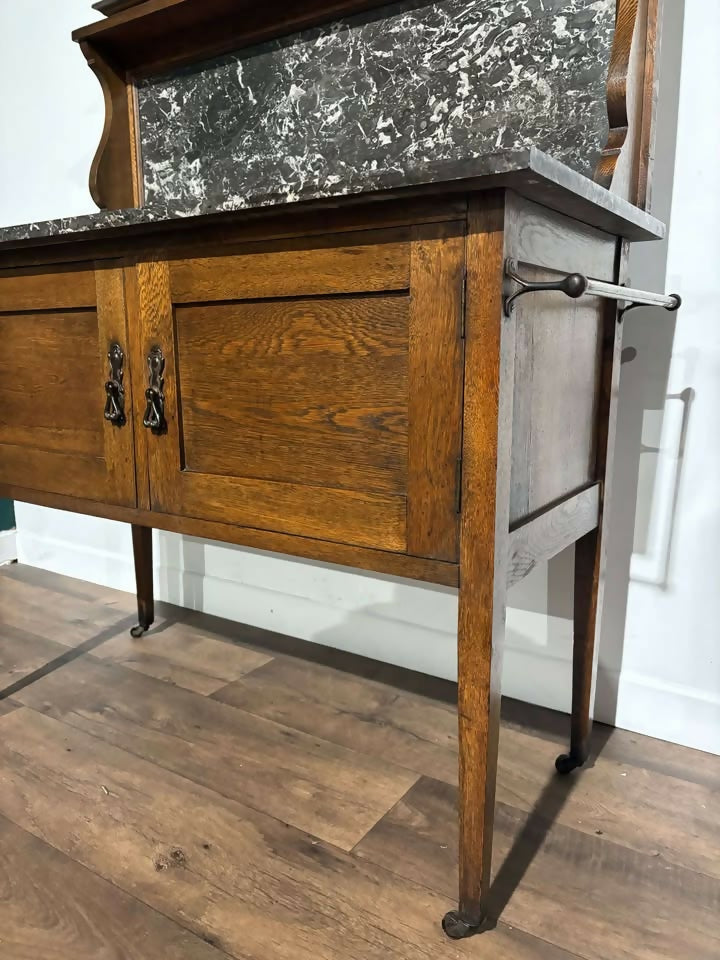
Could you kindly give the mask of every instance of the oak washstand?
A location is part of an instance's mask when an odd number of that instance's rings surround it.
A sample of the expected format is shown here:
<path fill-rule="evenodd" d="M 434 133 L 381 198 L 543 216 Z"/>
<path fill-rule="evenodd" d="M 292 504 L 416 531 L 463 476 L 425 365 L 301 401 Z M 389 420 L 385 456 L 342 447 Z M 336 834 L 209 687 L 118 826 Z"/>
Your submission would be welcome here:
<path fill-rule="evenodd" d="M 464 937 L 481 926 L 489 883 L 506 591 L 537 564 L 576 543 L 572 745 L 557 767 L 566 773 L 587 759 L 594 644 L 603 572 L 601 532 L 610 476 L 623 307 L 636 300 L 676 308 L 678 299 L 625 291 L 627 242 L 662 237 L 664 227 L 647 213 L 657 3 L 519 0 L 508 3 L 449 0 L 388 5 L 350 0 L 252 4 L 238 0 L 125 0 L 104 4 L 111 16 L 74 35 L 105 90 L 106 124 L 90 178 L 98 214 L 0 230 L 0 495 L 132 524 L 141 635 L 153 622 L 151 530 L 157 528 L 459 588 L 460 908 L 443 920 L 449 936 Z"/>

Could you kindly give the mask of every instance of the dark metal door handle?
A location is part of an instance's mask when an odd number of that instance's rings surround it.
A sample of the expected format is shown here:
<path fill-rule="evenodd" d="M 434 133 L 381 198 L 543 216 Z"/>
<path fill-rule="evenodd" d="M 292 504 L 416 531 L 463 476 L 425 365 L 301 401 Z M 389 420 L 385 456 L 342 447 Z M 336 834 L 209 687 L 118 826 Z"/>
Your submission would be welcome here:
<path fill-rule="evenodd" d="M 123 382 L 124 372 L 123 368 L 124 360 L 124 354 L 119 344 L 113 342 L 107 355 L 110 363 L 110 377 L 105 385 L 106 399 L 104 418 L 115 426 L 122 427 L 127 423 L 124 407 L 125 393 Z"/>
<path fill-rule="evenodd" d="M 160 347 L 153 347 L 148 356 L 147 360 L 149 371 L 149 385 L 145 393 L 147 404 L 143 421 L 144 427 L 151 430 L 153 434 L 160 435 L 166 432 L 167 425 L 164 413 L 165 399 L 164 392 L 164 378 L 165 360 Z"/>

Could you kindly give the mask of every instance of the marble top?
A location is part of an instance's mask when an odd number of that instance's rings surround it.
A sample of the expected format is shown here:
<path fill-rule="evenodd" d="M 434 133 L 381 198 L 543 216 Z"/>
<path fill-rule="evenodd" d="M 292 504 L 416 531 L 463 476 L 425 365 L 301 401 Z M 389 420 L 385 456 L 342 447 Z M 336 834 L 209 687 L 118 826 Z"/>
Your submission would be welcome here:
<path fill-rule="evenodd" d="M 277 190 L 290 202 L 309 187 L 322 196 L 339 183 L 356 192 L 380 172 L 402 178 L 425 164 L 537 147 L 586 176 L 592 176 L 608 136 L 607 83 L 616 19 L 616 0 L 399 0 L 379 8 L 141 80 L 137 86 L 139 147 L 146 201 L 177 202 L 188 210 L 250 191 Z"/>
<path fill-rule="evenodd" d="M 319 188 L 314 184 L 300 185 L 290 205 L 284 189 L 249 191 L 219 203 L 207 201 L 190 209 L 178 201 L 154 202 L 141 208 L 99 211 L 91 214 L 12 226 L 0 227 L 0 249 L 73 240 L 90 240 L 110 235 L 120 236 L 161 229 L 182 220 L 199 224 L 212 216 L 228 216 L 243 211 L 294 205 L 301 201 L 328 201 L 345 196 L 376 195 L 405 188 L 405 194 L 463 189 L 476 190 L 505 187 L 546 206 L 627 239 L 644 241 L 665 236 L 665 226 L 648 214 L 560 162 L 532 147 L 524 150 L 505 151 L 468 159 L 443 159 L 410 167 L 402 171 L 384 170 L 369 174 L 362 185 L 340 184 Z"/>

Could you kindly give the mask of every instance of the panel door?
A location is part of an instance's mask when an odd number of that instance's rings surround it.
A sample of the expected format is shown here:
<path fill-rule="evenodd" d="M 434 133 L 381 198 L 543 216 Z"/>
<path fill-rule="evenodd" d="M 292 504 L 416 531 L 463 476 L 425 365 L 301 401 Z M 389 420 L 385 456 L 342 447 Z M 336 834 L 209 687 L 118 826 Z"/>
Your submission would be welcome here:
<path fill-rule="evenodd" d="M 229 254 L 138 265 L 138 291 L 145 356 L 155 355 L 155 386 L 163 392 L 165 423 L 146 432 L 151 505 L 154 510 L 360 546 L 449 560 L 457 556 L 456 473 L 460 445 L 462 284 L 464 252 L 464 224 L 444 224 L 246 245 Z"/>
<path fill-rule="evenodd" d="M 127 345 L 123 271 L 112 266 L 87 264 L 79 266 L 0 271 L 0 485 L 12 486 L 17 499 L 23 499 L 23 489 L 123 505 L 136 505 L 132 417 L 121 426 L 105 418 L 107 400 L 106 385 L 112 372 L 108 352 L 114 344 L 123 352 L 124 402 L 130 410 L 130 383 L 127 374 Z"/>

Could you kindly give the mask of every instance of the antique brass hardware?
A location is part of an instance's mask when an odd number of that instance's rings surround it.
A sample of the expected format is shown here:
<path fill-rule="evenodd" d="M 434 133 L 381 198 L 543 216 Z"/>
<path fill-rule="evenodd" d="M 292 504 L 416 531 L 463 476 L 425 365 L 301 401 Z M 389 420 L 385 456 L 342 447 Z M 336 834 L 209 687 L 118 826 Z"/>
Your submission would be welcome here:
<path fill-rule="evenodd" d="M 112 343 L 107 356 L 110 363 L 110 376 L 105 385 L 105 390 L 107 396 L 104 413 L 104 418 L 119 428 L 127 423 L 124 407 L 125 399 L 125 392 L 123 382 L 124 372 L 123 368 L 124 360 L 124 352 L 118 343 Z"/>
<path fill-rule="evenodd" d="M 147 360 L 149 371 L 149 385 L 145 393 L 147 404 L 143 422 L 144 427 L 150 429 L 153 434 L 160 435 L 166 432 L 167 426 L 164 411 L 165 399 L 164 392 L 164 378 L 165 360 L 160 347 L 153 347 L 148 356 Z"/>

